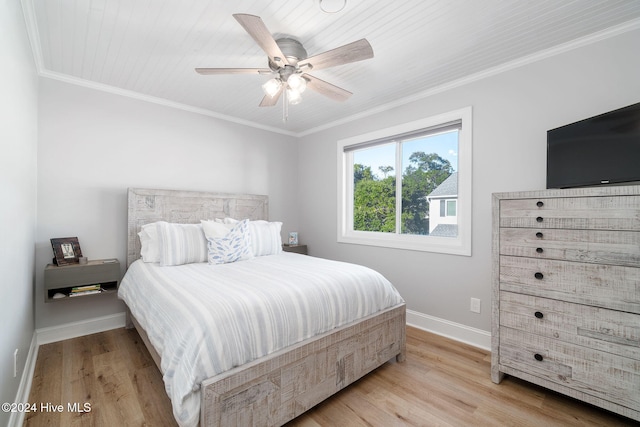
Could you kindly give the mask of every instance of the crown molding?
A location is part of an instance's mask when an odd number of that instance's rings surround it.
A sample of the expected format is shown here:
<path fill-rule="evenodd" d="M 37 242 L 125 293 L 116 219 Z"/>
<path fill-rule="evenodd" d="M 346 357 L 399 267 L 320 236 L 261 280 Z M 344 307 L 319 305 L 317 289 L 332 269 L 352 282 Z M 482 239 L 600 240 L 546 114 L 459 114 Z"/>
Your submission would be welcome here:
<path fill-rule="evenodd" d="M 570 51 L 585 46 L 623 34 L 627 32 L 640 29 L 640 19 L 635 19 L 626 23 L 600 31 L 542 51 L 537 52 L 459 79 L 431 88 L 408 97 L 367 110 L 299 133 L 295 136 L 301 137 L 316 133 L 321 131 L 393 109 L 422 99 L 490 77 Z"/>
<path fill-rule="evenodd" d="M 189 112 L 195 113 L 238 124 L 285 135 L 297 137 L 296 133 L 246 120 L 218 113 L 202 108 L 192 106 L 172 101 L 162 98 L 154 97 L 137 92 L 87 80 L 55 72 L 45 70 L 38 73 L 40 77 L 56 80 L 71 84 L 139 100 Z"/>
<path fill-rule="evenodd" d="M 539 61 L 591 44 L 635 30 L 640 29 L 640 19 L 636 19 L 568 42 L 488 69 L 423 91 L 408 97 L 357 113 L 323 125 L 300 132 L 294 132 L 218 113 L 213 111 L 143 94 L 50 71 L 45 69 L 40 40 L 33 4 L 33 0 L 21 0 L 28 35 L 31 45 L 37 71 L 39 76 L 135 99 L 199 114 L 230 122 L 271 132 L 299 138 L 387 111 L 456 88 L 518 68 Z"/>

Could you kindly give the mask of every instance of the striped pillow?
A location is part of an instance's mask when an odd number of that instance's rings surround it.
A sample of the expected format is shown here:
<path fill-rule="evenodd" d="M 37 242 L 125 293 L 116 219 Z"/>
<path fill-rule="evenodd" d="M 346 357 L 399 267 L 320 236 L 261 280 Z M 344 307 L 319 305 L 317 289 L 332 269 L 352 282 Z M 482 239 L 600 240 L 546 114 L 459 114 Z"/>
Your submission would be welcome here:
<path fill-rule="evenodd" d="M 282 222 L 269 222 L 262 220 L 250 221 L 249 226 L 252 249 L 255 256 L 273 255 L 282 252 L 282 245 L 281 232 Z"/>
<path fill-rule="evenodd" d="M 249 230 L 251 242 L 251 245 L 254 256 L 274 255 L 282 252 L 282 245 L 281 232 L 282 222 L 270 222 L 263 220 L 254 220 L 249 222 Z M 237 224 L 239 221 L 231 218 L 225 218 L 224 221 L 227 224 Z"/>
<path fill-rule="evenodd" d="M 207 242 L 201 224 L 178 224 L 161 221 L 157 223 L 157 229 L 159 241 L 159 261 L 161 266 L 173 266 L 192 263 L 207 262 Z"/>
<path fill-rule="evenodd" d="M 250 234 L 248 230 L 248 219 L 235 224 L 224 237 L 211 237 L 207 238 L 208 244 L 208 258 L 209 264 L 216 264 L 231 263 L 247 259 L 253 258 L 253 254 L 251 248 Z"/>

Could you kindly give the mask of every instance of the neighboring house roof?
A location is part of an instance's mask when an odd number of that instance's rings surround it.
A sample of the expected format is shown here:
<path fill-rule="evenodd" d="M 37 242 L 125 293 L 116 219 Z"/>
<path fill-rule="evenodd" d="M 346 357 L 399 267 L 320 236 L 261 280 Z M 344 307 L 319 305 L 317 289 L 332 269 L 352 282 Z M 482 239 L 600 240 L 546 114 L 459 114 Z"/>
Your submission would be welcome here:
<path fill-rule="evenodd" d="M 439 197 L 448 196 L 457 196 L 458 192 L 457 188 L 458 186 L 457 172 L 454 172 L 429 194 L 427 198 Z"/>
<path fill-rule="evenodd" d="M 449 237 L 458 237 L 458 224 L 438 224 L 429 234 L 430 236 Z"/>

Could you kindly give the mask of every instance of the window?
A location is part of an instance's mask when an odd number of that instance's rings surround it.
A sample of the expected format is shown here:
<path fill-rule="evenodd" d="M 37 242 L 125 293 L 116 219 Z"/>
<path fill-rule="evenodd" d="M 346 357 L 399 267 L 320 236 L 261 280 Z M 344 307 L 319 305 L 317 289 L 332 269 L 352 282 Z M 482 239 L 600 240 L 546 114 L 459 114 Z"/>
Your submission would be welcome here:
<path fill-rule="evenodd" d="M 455 217 L 456 215 L 456 205 L 457 201 L 455 200 L 449 200 L 445 202 L 447 203 L 446 216 L 451 216 Z"/>
<path fill-rule="evenodd" d="M 440 216 L 443 217 L 448 217 L 446 216 L 455 217 L 456 215 L 456 204 L 457 200 L 453 199 L 455 200 L 441 200 L 440 203 Z"/>
<path fill-rule="evenodd" d="M 460 110 L 351 138 L 338 141 L 338 241 L 342 242 L 466 255 L 471 255 L 471 106 Z"/>

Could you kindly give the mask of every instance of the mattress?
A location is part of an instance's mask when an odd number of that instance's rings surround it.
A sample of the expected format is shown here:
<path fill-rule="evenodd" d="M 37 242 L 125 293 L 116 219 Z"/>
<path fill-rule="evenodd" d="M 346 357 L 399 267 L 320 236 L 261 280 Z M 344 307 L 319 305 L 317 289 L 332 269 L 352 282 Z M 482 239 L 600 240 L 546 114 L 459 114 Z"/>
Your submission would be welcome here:
<path fill-rule="evenodd" d="M 277 255 L 264 256 L 229 264 L 213 265 L 197 263 L 162 268 L 156 263 L 133 262 L 119 286 L 118 297 L 123 299 L 161 357 L 161 368 L 166 390 L 172 402 L 174 415 L 181 426 L 197 426 L 200 412 L 200 383 L 206 379 L 309 338 L 404 302 L 395 288 L 381 274 L 363 266 L 283 252 Z"/>

